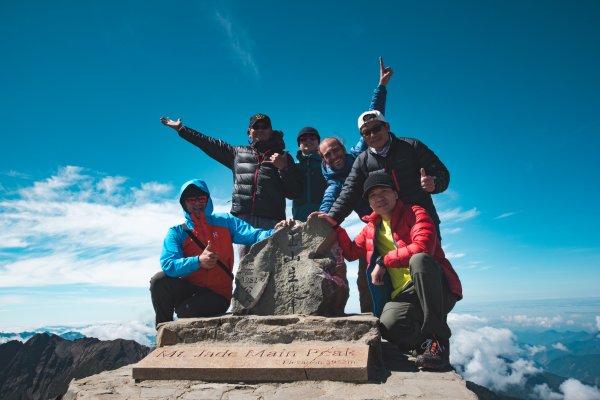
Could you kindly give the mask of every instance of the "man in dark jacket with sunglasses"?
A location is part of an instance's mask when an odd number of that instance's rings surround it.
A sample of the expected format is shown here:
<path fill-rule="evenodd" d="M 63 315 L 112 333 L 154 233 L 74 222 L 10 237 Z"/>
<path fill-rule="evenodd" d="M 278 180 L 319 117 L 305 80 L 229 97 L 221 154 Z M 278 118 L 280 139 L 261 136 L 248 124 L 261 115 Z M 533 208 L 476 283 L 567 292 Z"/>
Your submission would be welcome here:
<path fill-rule="evenodd" d="M 351 213 L 353 208 L 360 202 L 363 184 L 368 176 L 375 172 L 387 172 L 392 178 L 400 199 L 403 203 L 418 205 L 424 208 L 434 221 L 439 237 L 441 238 L 439 226 L 440 220 L 430 194 L 441 193 L 447 189 L 450 178 L 448 170 L 436 155 L 423 143 L 416 139 L 396 137 L 390 130 L 390 125 L 380 111 L 370 110 L 361 114 L 358 120 L 358 126 L 360 133 L 367 144 L 369 148 L 357 157 L 347 178 L 340 194 L 328 213 L 333 219 L 340 223 Z"/>

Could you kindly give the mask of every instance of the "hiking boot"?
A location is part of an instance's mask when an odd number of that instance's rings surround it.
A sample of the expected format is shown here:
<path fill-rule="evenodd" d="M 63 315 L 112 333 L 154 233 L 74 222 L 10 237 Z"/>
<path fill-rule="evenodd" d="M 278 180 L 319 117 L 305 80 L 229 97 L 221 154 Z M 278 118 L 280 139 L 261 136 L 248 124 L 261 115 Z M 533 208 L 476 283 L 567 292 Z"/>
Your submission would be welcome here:
<path fill-rule="evenodd" d="M 415 358 L 424 353 L 424 352 L 426 348 L 427 341 L 425 342 L 424 342 L 418 347 L 411 350 L 409 354 L 413 357 L 415 357 Z"/>
<path fill-rule="evenodd" d="M 433 339 L 427 339 L 422 346 L 424 350 L 423 354 L 417 356 L 415 363 L 416 363 L 417 367 L 434 370 L 444 370 L 450 368 L 449 355 L 450 349 L 449 340 L 441 340 L 434 337 Z"/>

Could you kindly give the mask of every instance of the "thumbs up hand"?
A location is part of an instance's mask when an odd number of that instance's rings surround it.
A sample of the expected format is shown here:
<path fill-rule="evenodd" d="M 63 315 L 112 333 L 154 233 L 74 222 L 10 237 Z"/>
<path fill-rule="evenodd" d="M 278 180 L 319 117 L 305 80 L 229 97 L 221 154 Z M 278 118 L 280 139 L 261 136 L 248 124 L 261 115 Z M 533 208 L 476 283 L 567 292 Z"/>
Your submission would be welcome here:
<path fill-rule="evenodd" d="M 218 259 L 217 254 L 214 250 L 211 241 L 209 240 L 207 245 L 205 249 L 199 257 L 199 261 L 201 268 L 210 269 L 214 268 L 216 264 Z"/>
<path fill-rule="evenodd" d="M 426 175 L 425 169 L 421 168 L 420 170 L 420 174 L 421 186 L 423 190 L 430 193 L 434 191 L 435 189 L 435 177 L 433 176 Z"/>

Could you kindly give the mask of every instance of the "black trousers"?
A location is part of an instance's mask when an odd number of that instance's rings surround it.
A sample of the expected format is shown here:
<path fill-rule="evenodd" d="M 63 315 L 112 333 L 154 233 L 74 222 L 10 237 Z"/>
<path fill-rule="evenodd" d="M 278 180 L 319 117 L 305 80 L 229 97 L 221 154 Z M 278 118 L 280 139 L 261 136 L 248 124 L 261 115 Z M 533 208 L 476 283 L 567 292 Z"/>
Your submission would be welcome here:
<path fill-rule="evenodd" d="M 457 300 L 456 296 L 450 291 L 447 282 L 440 265 L 430 256 L 424 253 L 413 255 L 409 262 L 411 281 L 395 298 L 385 304 L 380 319 L 380 325 L 382 336 L 387 340 L 403 348 L 410 349 L 416 347 L 425 340 L 435 335 L 439 339 L 446 340 L 450 338 L 451 332 L 447 322 L 447 315 L 453 308 Z"/>
<path fill-rule="evenodd" d="M 176 311 L 178 318 L 207 317 L 225 313 L 229 307 L 230 301 L 206 288 L 197 286 L 183 279 L 167 277 L 162 271 L 153 276 L 150 281 L 150 289 L 152 301 L 156 316 L 156 325 L 163 322 L 173 321 L 173 312 Z"/>
<path fill-rule="evenodd" d="M 357 284 L 359 296 L 359 300 L 360 308 L 361 313 L 373 313 L 373 305 L 372 298 L 367 281 L 370 277 L 366 276 L 367 262 L 366 257 L 362 257 L 359 259 L 357 279 Z"/>

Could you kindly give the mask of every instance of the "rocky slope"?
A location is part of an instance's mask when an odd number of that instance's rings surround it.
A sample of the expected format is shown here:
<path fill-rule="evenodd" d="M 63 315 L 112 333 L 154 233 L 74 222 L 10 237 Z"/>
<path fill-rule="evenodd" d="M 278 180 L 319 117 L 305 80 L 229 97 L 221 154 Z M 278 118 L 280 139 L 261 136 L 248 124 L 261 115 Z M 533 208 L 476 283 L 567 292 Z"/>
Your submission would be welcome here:
<path fill-rule="evenodd" d="M 147 355 L 151 349 L 130 340 L 121 340 L 103 341 L 93 338 L 84 338 L 71 341 L 55 335 L 43 334 L 37 334 L 24 343 L 17 341 L 10 341 L 0 346 L 0 398 L 8 400 L 25 399 L 38 399 L 55 398 L 66 392 L 70 381 L 74 378 L 81 378 L 96 374 L 103 371 L 115 369 L 138 361 Z"/>

